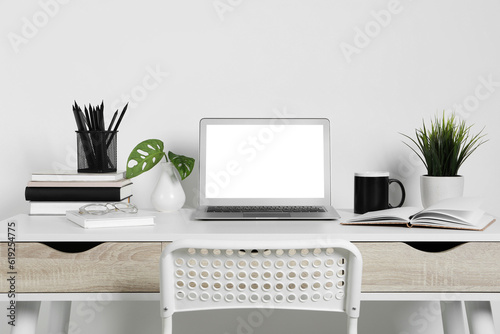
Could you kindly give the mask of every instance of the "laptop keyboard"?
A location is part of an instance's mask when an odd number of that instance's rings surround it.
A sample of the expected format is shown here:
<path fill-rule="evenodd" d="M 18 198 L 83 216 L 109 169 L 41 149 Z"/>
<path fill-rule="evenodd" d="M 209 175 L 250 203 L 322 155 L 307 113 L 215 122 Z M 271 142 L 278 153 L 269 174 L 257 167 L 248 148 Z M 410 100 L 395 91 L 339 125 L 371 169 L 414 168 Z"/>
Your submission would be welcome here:
<path fill-rule="evenodd" d="M 249 212 L 262 212 L 266 213 L 287 212 L 326 212 L 325 208 L 321 206 L 210 206 L 207 208 L 207 212 L 240 212 L 244 213 Z"/>

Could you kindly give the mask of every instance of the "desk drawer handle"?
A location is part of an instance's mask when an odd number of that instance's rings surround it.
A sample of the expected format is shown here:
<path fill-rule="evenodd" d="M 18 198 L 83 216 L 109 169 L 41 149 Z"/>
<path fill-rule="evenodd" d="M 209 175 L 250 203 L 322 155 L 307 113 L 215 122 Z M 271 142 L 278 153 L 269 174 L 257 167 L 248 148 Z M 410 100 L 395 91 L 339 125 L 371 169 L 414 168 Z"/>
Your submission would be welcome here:
<path fill-rule="evenodd" d="M 45 242 L 41 244 L 43 244 L 55 250 L 66 253 L 80 253 L 85 252 L 98 246 L 103 243 L 101 242 Z"/>
<path fill-rule="evenodd" d="M 407 242 L 406 244 L 411 247 L 415 249 L 423 252 L 432 253 L 442 252 L 450 250 L 459 246 L 463 244 L 465 244 L 465 242 Z"/>

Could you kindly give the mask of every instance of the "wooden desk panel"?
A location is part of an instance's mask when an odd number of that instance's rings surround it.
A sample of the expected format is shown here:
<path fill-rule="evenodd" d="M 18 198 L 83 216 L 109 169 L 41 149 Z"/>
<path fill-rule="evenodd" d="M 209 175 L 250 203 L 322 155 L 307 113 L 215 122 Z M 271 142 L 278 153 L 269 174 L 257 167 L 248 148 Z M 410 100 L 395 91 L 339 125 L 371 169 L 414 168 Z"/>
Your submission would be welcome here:
<path fill-rule="evenodd" d="M 16 243 L 16 265 L 17 269 L 16 292 L 21 293 L 75 292 L 105 292 L 109 293 L 124 292 L 159 292 L 159 260 L 161 252 L 168 243 L 164 242 L 107 242 L 82 253 L 64 253 L 38 243 Z M 363 271 L 362 292 L 500 292 L 500 242 L 475 242 L 467 243 L 446 251 L 437 253 L 422 252 L 400 242 L 359 242 L 355 243 L 363 255 Z M 7 243 L 0 243 L 1 268 L 7 268 L 6 255 Z M 4 293 L 8 291 L 5 270 L 0 275 L 0 292 Z"/>
<path fill-rule="evenodd" d="M 363 255 L 363 269 L 362 292 L 500 292 L 500 242 L 472 242 L 463 244 L 449 250 L 435 253 L 425 252 L 415 249 L 404 243 L 396 242 L 387 243 L 355 243 Z"/>
<path fill-rule="evenodd" d="M 79 253 L 67 253 L 58 251 L 39 243 L 16 243 L 16 293 L 79 292 L 157 292 L 159 285 L 159 260 L 161 252 L 161 243 L 157 242 L 149 243 L 119 243 L 103 243 L 87 251 Z M 7 262 L 3 254 L 6 254 L 7 244 L 1 243 L 1 268 L 7 268 Z M 0 282 L 0 292 L 8 291 L 7 282 L 3 277 Z"/>

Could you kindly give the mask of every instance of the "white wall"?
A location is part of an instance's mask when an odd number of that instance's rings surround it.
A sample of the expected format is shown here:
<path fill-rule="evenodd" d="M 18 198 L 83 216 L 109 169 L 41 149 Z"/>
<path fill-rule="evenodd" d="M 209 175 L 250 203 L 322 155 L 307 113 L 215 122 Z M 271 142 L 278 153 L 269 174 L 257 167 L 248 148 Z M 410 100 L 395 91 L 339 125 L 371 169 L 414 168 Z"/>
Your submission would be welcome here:
<path fill-rule="evenodd" d="M 118 160 L 123 169 L 130 150 L 140 141 L 149 138 L 161 138 L 171 151 L 196 157 L 198 119 L 211 116 L 270 117 L 286 114 L 296 117 L 328 117 L 332 122 L 334 206 L 352 208 L 354 171 L 386 170 L 404 182 L 408 193 L 407 204 L 419 205 L 418 177 L 425 171 L 402 143 L 400 132 L 409 134 L 425 120 L 446 109 L 463 108 L 459 115 L 479 129 L 484 126 L 490 140 L 466 163 L 461 172 L 466 178 L 466 195 L 496 197 L 500 182 L 497 174 L 500 114 L 500 2 L 493 0 L 468 1 L 464 0 L 378 0 L 366 1 L 288 0 L 96 1 L 43 0 L 35 1 L 0 0 L 0 109 L 3 117 L 0 122 L 2 193 L 0 204 L 0 219 L 25 211 L 24 188 L 32 171 L 75 167 L 75 125 L 71 109 L 74 99 L 80 104 L 105 102 L 107 119 L 127 102 L 131 105 L 120 129 L 118 140 Z M 149 195 L 159 173 L 156 169 L 134 180 L 134 201 L 142 207 L 149 206 Z M 420 329 L 407 322 L 402 325 L 384 321 L 384 333 L 420 333 Z M 197 173 L 184 182 L 189 205 L 194 204 Z M 372 307 L 367 332 L 383 312 L 380 307 Z M 131 323 L 142 319 L 126 317 L 119 320 Z M 126 307 L 109 304 L 107 312 Z M 418 311 L 418 305 L 410 305 L 407 314 Z M 386 305 L 394 312 L 402 312 L 400 307 Z M 297 152 L 298 162 L 305 152 Z"/>

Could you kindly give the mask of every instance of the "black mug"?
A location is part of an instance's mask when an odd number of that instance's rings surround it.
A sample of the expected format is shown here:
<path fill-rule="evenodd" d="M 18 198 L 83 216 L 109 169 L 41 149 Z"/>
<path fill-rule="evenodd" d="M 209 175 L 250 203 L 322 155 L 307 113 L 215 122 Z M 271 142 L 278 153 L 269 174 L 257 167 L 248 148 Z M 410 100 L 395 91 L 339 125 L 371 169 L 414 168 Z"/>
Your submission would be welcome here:
<path fill-rule="evenodd" d="M 396 207 L 401 207 L 405 200 L 405 190 L 403 185 L 398 179 L 389 179 L 389 172 L 365 172 L 363 173 L 355 173 L 354 184 L 354 213 L 361 214 L 371 211 L 381 210 Z M 389 185 L 395 181 L 401 188 L 401 202 L 396 206 L 392 206 L 389 202 Z"/>

